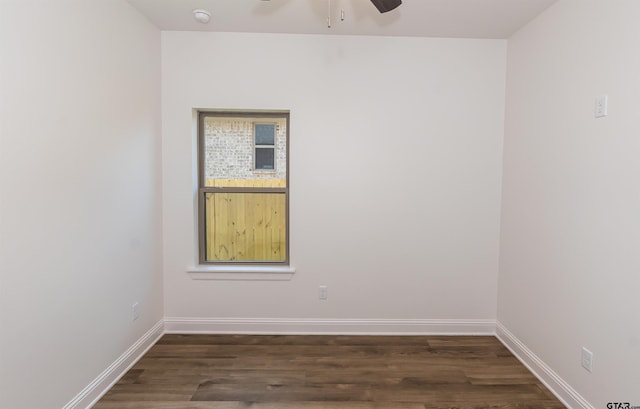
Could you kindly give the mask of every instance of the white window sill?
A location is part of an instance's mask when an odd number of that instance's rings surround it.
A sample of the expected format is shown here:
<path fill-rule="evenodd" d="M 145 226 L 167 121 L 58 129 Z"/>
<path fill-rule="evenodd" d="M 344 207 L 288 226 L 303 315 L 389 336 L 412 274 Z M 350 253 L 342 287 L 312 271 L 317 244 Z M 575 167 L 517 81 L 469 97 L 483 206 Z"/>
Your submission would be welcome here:
<path fill-rule="evenodd" d="M 234 266 L 232 265 L 208 266 L 199 265 L 199 266 L 187 268 L 187 272 L 193 280 L 213 280 L 252 281 L 287 281 L 291 280 L 296 270 L 294 266 Z"/>

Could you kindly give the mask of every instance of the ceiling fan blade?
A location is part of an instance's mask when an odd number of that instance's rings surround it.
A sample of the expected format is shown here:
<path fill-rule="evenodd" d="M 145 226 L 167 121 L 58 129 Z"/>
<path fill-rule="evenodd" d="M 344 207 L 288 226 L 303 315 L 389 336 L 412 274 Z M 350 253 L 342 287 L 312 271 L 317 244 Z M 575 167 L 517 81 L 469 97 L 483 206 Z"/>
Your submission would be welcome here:
<path fill-rule="evenodd" d="M 402 0 L 371 0 L 371 1 L 376 7 L 379 11 L 380 13 L 384 13 L 392 10 L 396 8 L 402 4 Z"/>

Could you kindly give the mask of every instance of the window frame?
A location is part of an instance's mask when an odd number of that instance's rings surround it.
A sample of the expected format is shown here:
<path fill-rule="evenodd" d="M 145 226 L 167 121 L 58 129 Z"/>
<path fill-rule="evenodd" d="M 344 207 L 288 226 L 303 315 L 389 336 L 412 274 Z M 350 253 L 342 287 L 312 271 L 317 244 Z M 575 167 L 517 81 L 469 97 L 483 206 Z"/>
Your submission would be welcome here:
<path fill-rule="evenodd" d="M 200 109 L 197 113 L 197 153 L 198 163 L 197 167 L 198 181 L 197 197 L 198 207 L 197 221 L 198 237 L 198 260 L 200 265 L 209 266 L 290 266 L 290 228 L 289 207 L 290 153 L 289 149 L 290 143 L 290 111 L 229 111 L 219 110 L 209 111 Z M 270 118 L 274 124 L 274 119 L 285 119 L 286 133 L 285 187 L 206 187 L 205 165 L 206 161 L 205 142 L 205 121 L 206 117 L 222 117 L 255 118 L 253 140 L 252 144 L 254 160 L 253 172 L 264 173 L 266 170 L 255 170 L 255 123 L 266 123 Z M 206 253 L 207 249 L 206 242 L 206 195 L 211 193 L 277 193 L 285 195 L 285 259 L 272 261 L 266 260 L 243 260 L 239 261 L 231 260 L 207 260 Z M 275 172 L 277 157 L 277 131 L 274 142 L 274 169 L 265 172 Z"/>

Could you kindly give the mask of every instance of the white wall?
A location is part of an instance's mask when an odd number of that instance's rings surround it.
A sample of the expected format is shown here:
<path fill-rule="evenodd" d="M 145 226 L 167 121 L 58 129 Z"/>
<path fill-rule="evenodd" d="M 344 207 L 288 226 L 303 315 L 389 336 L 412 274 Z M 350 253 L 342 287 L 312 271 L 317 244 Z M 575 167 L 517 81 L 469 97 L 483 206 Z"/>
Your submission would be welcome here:
<path fill-rule="evenodd" d="M 345 319 L 495 319 L 500 199 L 506 41 L 329 36 L 162 32 L 164 249 L 165 313 L 167 317 Z M 196 257 L 194 236 L 195 160 L 192 108 L 245 109 L 291 109 L 291 259 L 298 271 L 290 282 L 225 281 L 195 281 L 185 273 Z M 329 285 L 329 299 L 321 303 L 317 296 L 318 285 Z"/>
<path fill-rule="evenodd" d="M 15 409 L 62 408 L 162 318 L 160 139 L 160 33 L 124 1 L 68 0 L 63 2 L 4 0 L 0 2 L 0 186 L 1 258 L 0 281 L 0 407 Z M 141 302 L 141 316 L 136 322 L 131 321 L 133 301 Z"/>
<path fill-rule="evenodd" d="M 612 400 L 639 403 L 637 365 L 640 360 L 639 252 L 638 127 L 640 58 L 637 54 L 640 6 L 636 1 L 562 0 L 509 40 L 499 286 L 496 294 L 498 259 L 506 48 L 504 41 L 164 32 L 162 36 L 162 105 L 164 157 L 160 178 L 160 33 L 122 1 L 0 2 L 0 268 L 0 407 L 37 408 L 62 407 L 162 317 L 161 246 L 164 221 L 164 309 L 167 317 L 235 318 L 492 320 L 498 299 L 498 320 L 597 408 Z M 290 282 L 192 280 L 185 272 L 195 261 L 194 243 L 195 152 L 192 108 L 291 109 L 291 251 L 297 272 Z M 610 116 L 593 119 L 594 97 L 609 94 Z M 592 375 L 579 367 L 581 345 L 596 353 Z M 141 302 L 142 318 L 131 323 L 131 303 Z M 329 301 L 317 301 L 317 286 L 329 285 Z"/>
<path fill-rule="evenodd" d="M 628 402 L 640 406 L 640 303 L 637 298 L 640 287 L 640 122 L 640 55 L 638 51 L 640 36 L 640 2 L 632 0 L 561 0 L 509 40 L 508 57 L 499 297 L 498 320 L 532 351 L 596 408 L 605 408 L 607 402 Z M 594 100 L 601 94 L 609 95 L 609 117 L 594 119 Z M 580 367 L 580 356 L 583 345 L 594 353 L 593 374 Z"/>

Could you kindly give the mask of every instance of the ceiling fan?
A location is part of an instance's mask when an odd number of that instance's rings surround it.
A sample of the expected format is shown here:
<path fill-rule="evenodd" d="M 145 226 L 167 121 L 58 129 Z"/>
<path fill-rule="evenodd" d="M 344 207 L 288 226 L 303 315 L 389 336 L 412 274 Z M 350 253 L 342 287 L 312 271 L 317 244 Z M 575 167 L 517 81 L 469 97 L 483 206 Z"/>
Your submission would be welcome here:
<path fill-rule="evenodd" d="M 396 8 L 402 4 L 402 0 L 371 0 L 371 1 L 379 11 L 380 13 L 384 13 L 392 10 Z"/>
<path fill-rule="evenodd" d="M 385 13 L 392 10 L 396 8 L 402 4 L 402 0 L 370 0 L 379 11 L 381 13 Z M 269 0 L 262 0 L 265 1 L 271 1 Z"/>

